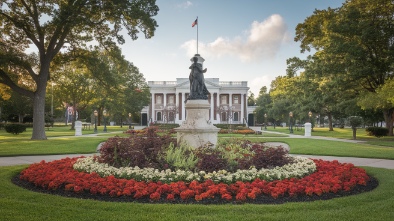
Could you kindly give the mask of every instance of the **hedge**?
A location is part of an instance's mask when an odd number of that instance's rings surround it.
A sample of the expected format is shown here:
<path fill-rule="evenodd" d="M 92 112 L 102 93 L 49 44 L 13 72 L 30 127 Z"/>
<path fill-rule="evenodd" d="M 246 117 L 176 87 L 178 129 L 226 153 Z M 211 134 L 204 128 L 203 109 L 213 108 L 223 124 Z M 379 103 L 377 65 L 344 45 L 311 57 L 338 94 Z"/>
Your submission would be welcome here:
<path fill-rule="evenodd" d="M 386 128 L 382 127 L 369 127 L 365 129 L 367 130 L 366 131 L 369 136 L 373 136 L 378 137 L 387 136 L 389 132 L 390 131 Z"/>
<path fill-rule="evenodd" d="M 6 127 L 5 128 L 6 132 L 14 134 L 18 134 L 23 132 L 26 131 L 27 126 L 23 124 L 8 124 L 4 126 Z"/>

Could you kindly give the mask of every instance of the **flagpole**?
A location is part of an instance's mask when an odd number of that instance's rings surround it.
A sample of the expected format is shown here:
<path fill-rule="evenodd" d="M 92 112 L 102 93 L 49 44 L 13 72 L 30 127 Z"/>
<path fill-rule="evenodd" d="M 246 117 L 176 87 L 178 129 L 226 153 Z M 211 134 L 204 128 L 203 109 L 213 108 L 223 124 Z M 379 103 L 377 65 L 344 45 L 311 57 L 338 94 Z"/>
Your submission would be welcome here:
<path fill-rule="evenodd" d="M 196 21 L 197 19 L 197 55 L 198 53 L 198 28 L 199 26 L 198 15 Z"/>

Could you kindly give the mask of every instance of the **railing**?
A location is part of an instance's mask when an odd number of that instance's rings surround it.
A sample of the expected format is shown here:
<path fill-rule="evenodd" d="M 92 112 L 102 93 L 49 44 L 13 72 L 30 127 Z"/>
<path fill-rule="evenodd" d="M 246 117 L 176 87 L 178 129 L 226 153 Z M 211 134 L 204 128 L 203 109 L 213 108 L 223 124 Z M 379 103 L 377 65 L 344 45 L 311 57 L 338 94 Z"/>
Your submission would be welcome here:
<path fill-rule="evenodd" d="M 172 86 L 177 84 L 177 82 L 175 81 L 148 81 L 148 85 L 170 85 Z"/>
<path fill-rule="evenodd" d="M 218 85 L 223 86 L 232 86 L 236 87 L 243 86 L 247 86 L 247 81 L 222 81 L 218 83 L 220 84 Z"/>

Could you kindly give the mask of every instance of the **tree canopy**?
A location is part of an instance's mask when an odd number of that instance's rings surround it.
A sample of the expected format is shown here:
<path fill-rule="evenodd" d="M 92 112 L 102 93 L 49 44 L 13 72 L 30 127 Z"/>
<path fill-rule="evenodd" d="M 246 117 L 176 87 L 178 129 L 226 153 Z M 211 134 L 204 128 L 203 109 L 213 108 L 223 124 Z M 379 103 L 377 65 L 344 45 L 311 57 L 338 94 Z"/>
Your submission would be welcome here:
<path fill-rule="evenodd" d="M 33 99 L 33 130 L 32 139 L 46 139 L 44 126 L 45 98 L 47 83 L 50 78 L 50 71 L 51 62 L 59 56 L 59 52 L 68 53 L 71 59 L 82 49 L 86 50 L 91 43 L 97 43 L 105 48 L 111 48 L 118 44 L 124 44 L 123 30 L 124 28 L 132 40 L 136 40 L 141 32 L 146 38 L 151 38 L 154 34 L 157 24 L 153 17 L 157 15 L 158 9 L 154 0 L 71 0 L 67 1 L 59 0 L 0 0 L 0 83 L 9 86 L 12 90 L 25 95 Z"/>
<path fill-rule="evenodd" d="M 382 111 L 391 136 L 393 133 L 393 117 L 394 106 L 389 102 L 381 102 L 376 99 L 380 88 L 386 88 L 385 84 L 393 79 L 394 65 L 394 5 L 391 0 L 378 0 L 374 1 L 364 0 L 348 0 L 340 7 L 335 9 L 317 10 L 302 23 L 297 25 L 295 40 L 301 42 L 301 52 L 308 51 L 312 49 L 316 50 L 310 60 L 313 61 L 305 72 L 314 76 L 332 81 L 333 85 L 337 85 L 343 91 L 351 88 L 358 99 L 358 104 L 363 108 L 377 107 L 378 102 Z M 372 105 L 365 105 L 368 103 L 375 103 Z"/>

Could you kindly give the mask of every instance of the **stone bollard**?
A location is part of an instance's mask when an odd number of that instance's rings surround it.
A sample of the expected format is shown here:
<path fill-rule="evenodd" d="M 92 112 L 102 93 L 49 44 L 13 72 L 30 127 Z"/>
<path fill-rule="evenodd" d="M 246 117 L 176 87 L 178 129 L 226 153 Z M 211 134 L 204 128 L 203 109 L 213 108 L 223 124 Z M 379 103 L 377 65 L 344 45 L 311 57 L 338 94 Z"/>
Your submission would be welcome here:
<path fill-rule="evenodd" d="M 311 125 L 312 127 L 311 123 L 305 123 L 304 127 L 305 129 L 305 137 L 310 137 L 311 135 Z"/>
<path fill-rule="evenodd" d="M 82 134 L 82 122 L 80 121 L 75 121 L 75 136 L 81 136 Z"/>

